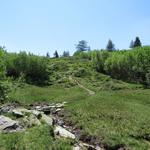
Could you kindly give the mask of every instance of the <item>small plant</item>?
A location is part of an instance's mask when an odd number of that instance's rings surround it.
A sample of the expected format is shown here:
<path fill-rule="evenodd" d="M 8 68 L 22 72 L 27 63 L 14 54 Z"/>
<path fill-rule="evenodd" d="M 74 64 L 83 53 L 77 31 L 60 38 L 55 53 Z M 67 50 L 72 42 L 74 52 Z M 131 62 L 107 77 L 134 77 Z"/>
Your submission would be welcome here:
<path fill-rule="evenodd" d="M 146 75 L 146 83 L 149 88 L 150 86 L 150 70 Z"/>
<path fill-rule="evenodd" d="M 8 99 L 8 93 L 10 89 L 9 84 L 3 81 L 0 81 L 0 102 L 4 102 L 3 101 Z"/>
<path fill-rule="evenodd" d="M 78 70 L 74 72 L 74 76 L 77 77 L 83 77 L 87 75 L 87 72 L 85 68 L 79 68 Z"/>

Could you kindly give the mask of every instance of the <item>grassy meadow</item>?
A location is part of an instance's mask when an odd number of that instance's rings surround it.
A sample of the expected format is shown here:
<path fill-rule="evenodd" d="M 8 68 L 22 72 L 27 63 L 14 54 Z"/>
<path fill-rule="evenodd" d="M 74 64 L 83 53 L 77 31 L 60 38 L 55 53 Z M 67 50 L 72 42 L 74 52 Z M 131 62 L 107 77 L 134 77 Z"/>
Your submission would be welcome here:
<path fill-rule="evenodd" d="M 125 145 L 129 148 L 137 150 L 148 149 L 150 148 L 148 137 L 147 137 L 150 131 L 150 117 L 150 89 L 141 89 L 141 85 L 137 86 L 130 84 L 126 90 L 125 88 L 127 83 L 121 82 L 122 86 L 120 85 L 124 90 L 116 90 L 114 91 L 109 89 L 107 90 L 98 90 L 95 95 L 89 96 L 87 92 L 76 85 L 70 88 L 66 88 L 62 85 L 58 85 L 47 87 L 39 87 L 30 85 L 26 85 L 22 88 L 17 89 L 15 92 L 10 93 L 10 95 L 12 102 L 17 101 L 24 105 L 35 104 L 33 103 L 44 102 L 50 103 L 57 102 L 61 102 L 65 101 L 68 102 L 67 106 L 65 109 L 65 115 L 66 119 L 72 122 L 78 128 L 82 129 L 83 134 L 88 135 L 95 136 L 99 139 L 101 143 L 105 145 L 110 149 L 112 149 L 121 144 Z M 86 82 L 83 79 L 82 83 Z M 102 86 L 106 87 L 105 85 Z M 128 88 L 131 87 L 131 89 Z"/>
<path fill-rule="evenodd" d="M 1 86 L 3 96 L 1 102 L 2 103 L 8 103 L 17 102 L 26 107 L 32 104 L 39 103 L 46 103 L 50 104 L 64 101 L 68 102 L 63 113 L 64 119 L 68 121 L 81 131 L 81 136 L 86 137 L 95 137 L 95 139 L 99 141 L 100 145 L 105 147 L 106 150 L 117 150 L 121 145 L 127 149 L 136 150 L 146 150 L 150 149 L 150 93 L 149 84 L 150 78 L 149 67 L 150 57 L 149 48 L 140 48 L 129 51 L 115 52 L 93 51 L 85 53 L 79 53 L 78 56 L 57 58 L 48 58 L 36 56 L 24 53 L 16 54 L 7 54 L 6 71 L 7 73 L 4 79 L 14 83 L 6 96 L 5 84 Z M 71 145 L 71 141 L 59 139 L 55 139 L 51 130 L 52 127 L 49 127 L 43 124 L 43 125 L 37 127 L 33 127 L 22 133 L 0 134 L 0 150 L 67 150 L 72 149 Z M 96 94 L 90 95 L 87 88 Z M 140 58 L 145 58 L 145 62 Z"/>

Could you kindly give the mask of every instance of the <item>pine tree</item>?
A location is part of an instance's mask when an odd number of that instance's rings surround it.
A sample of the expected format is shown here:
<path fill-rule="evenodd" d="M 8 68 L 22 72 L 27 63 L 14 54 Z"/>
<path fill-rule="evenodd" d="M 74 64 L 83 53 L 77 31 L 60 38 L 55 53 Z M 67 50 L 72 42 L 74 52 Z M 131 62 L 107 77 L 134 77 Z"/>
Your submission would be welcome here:
<path fill-rule="evenodd" d="M 59 58 L 59 56 L 57 50 L 54 52 L 54 58 Z"/>
<path fill-rule="evenodd" d="M 69 51 L 64 51 L 62 56 L 65 57 L 69 57 L 70 56 Z"/>
<path fill-rule="evenodd" d="M 141 41 L 140 41 L 139 37 L 136 37 L 135 41 L 134 42 L 134 47 L 141 47 L 142 45 Z"/>
<path fill-rule="evenodd" d="M 48 51 L 46 54 L 46 57 L 50 58 L 50 55 Z"/>
<path fill-rule="evenodd" d="M 133 39 L 130 43 L 130 47 L 129 45 L 130 48 L 134 48 L 134 42 Z"/>
<path fill-rule="evenodd" d="M 112 41 L 110 38 L 106 47 L 106 50 L 111 51 L 115 50 L 115 46 Z"/>
<path fill-rule="evenodd" d="M 87 41 L 83 40 L 79 41 L 79 42 L 76 46 L 77 51 L 82 52 L 83 51 L 87 51 L 91 48 L 87 45 Z"/>

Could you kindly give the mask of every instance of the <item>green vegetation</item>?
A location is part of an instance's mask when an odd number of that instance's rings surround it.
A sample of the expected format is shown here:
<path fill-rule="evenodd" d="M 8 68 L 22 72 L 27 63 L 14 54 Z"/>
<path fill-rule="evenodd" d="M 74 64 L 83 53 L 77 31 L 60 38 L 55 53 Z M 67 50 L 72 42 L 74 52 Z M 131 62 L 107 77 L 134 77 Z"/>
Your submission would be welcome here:
<path fill-rule="evenodd" d="M 46 125 L 42 125 L 40 126 L 34 127 L 25 132 L 19 133 L 1 134 L 0 135 L 0 149 L 5 150 L 38 150 L 36 149 L 43 150 L 71 150 L 70 142 L 68 141 L 61 140 L 57 140 L 54 138 L 54 134 L 52 129 L 53 128 Z"/>
<path fill-rule="evenodd" d="M 68 103 L 64 111 L 64 115 L 65 119 L 72 123 L 76 128 L 81 130 L 83 136 L 87 136 L 96 137 L 100 143 L 109 149 L 115 149 L 119 145 L 125 145 L 125 147 L 135 150 L 145 150 L 150 149 L 150 100 L 150 90 L 148 89 L 150 85 L 150 47 L 137 47 L 131 50 L 115 51 L 110 52 L 103 50 L 97 50 L 85 52 L 81 51 L 76 52 L 74 56 L 70 57 L 66 56 L 58 58 L 53 58 L 37 56 L 23 52 L 18 54 L 8 53 L 1 49 L 0 52 L 0 66 L 2 66 L 0 72 L 1 77 L 0 84 L 0 91 L 3 102 L 18 102 L 25 106 L 36 103 L 50 103 L 67 101 Z M 53 136 L 51 129 L 52 128 L 45 125 L 30 128 L 27 132 L 7 134 L 0 134 L 0 149 L 8 150 L 11 149 L 23 149 L 27 150 L 42 149 L 40 150 L 51 149 L 66 150 L 70 149 L 71 141 L 61 140 L 56 140 Z M 12 87 L 11 91 L 4 87 L 4 85 L 11 85 Z M 94 95 L 90 95 L 86 89 L 96 92 Z M 13 86 L 10 84 L 15 83 Z"/>
<path fill-rule="evenodd" d="M 76 101 L 72 101 L 68 108 L 69 115 L 69 119 L 78 127 L 82 128 L 85 135 L 90 135 L 98 137 L 101 142 L 104 143 L 112 148 L 119 144 L 123 144 L 132 149 L 140 150 L 145 149 L 149 149 L 149 140 L 146 140 L 146 136 L 150 135 L 150 123 L 149 125 L 150 119 L 149 120 L 150 110 L 149 108 L 150 104 L 150 99 L 147 97 L 150 97 L 150 90 L 122 90 L 124 91 L 111 92 L 103 91 L 105 92 L 100 92 L 91 97 L 85 97 L 84 99 Z"/>

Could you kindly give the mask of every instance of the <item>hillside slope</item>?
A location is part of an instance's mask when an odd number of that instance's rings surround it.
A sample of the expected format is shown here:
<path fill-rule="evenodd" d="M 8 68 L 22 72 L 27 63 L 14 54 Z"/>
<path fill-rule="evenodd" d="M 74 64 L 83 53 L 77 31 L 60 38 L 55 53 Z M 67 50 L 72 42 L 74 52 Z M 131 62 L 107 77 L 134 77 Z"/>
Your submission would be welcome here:
<path fill-rule="evenodd" d="M 76 57 L 66 57 L 68 58 L 47 59 L 49 78 L 48 84 L 40 86 L 31 82 L 26 82 L 24 78 L 18 79 L 13 82 L 12 88 L 8 95 L 9 99 L 4 102 L 7 103 L 15 103 L 26 108 L 30 108 L 32 106 L 46 104 L 51 105 L 52 103 L 67 102 L 67 105 L 59 115 L 65 122 L 68 125 L 78 133 L 78 139 L 90 144 L 97 144 L 106 150 L 127 149 L 144 150 L 150 149 L 150 108 L 150 89 L 145 89 L 145 85 L 126 82 L 98 72 L 93 66 L 92 60 L 88 58 Z M 41 126 L 39 127 L 32 127 L 28 130 L 29 136 L 21 132 L 21 139 L 20 143 L 16 142 L 20 134 L 0 134 L 0 139 L 6 139 L 0 144 L 0 148 L 5 150 L 10 149 L 18 150 L 21 142 L 23 145 L 29 144 L 28 137 L 32 139 L 37 148 L 39 142 L 41 145 L 41 150 L 45 150 L 45 144 L 51 149 L 57 149 L 61 148 L 62 150 L 69 149 L 73 146 L 73 142 L 62 140 L 55 140 L 51 134 L 49 141 L 45 141 L 49 136 L 45 132 L 49 130 L 47 126 Z M 40 133 L 45 133 L 39 140 L 36 140 Z M 34 131 L 36 133 L 34 137 L 31 136 Z M 55 143 L 58 143 L 58 147 L 54 147 Z M 31 144 L 30 150 L 34 149 Z"/>

